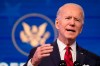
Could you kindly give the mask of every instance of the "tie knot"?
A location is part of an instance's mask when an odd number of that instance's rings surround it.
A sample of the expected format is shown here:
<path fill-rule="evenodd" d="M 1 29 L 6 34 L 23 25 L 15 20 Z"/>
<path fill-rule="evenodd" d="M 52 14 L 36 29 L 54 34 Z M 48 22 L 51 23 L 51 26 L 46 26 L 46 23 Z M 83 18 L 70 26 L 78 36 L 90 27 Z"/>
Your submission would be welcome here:
<path fill-rule="evenodd" d="M 66 49 L 67 50 L 71 50 L 71 47 L 67 46 Z"/>

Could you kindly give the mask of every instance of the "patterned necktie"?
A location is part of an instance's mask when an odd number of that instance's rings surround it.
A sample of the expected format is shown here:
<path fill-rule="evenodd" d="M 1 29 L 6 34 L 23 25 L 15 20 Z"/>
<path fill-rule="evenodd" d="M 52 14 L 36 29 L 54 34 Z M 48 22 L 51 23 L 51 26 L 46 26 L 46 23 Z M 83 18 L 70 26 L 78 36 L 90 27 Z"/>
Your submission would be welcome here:
<path fill-rule="evenodd" d="M 72 55 L 70 49 L 71 51 L 71 47 L 66 47 L 66 50 L 64 58 L 65 61 L 67 66 L 74 66 L 72 58 Z"/>

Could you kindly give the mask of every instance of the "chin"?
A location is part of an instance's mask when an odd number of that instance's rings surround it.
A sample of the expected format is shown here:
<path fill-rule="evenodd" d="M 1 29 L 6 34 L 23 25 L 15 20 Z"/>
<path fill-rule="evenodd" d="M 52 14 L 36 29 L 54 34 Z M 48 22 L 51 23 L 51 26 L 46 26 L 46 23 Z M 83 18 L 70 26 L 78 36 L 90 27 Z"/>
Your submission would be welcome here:
<path fill-rule="evenodd" d="M 74 36 L 66 36 L 66 38 L 71 40 L 75 40 L 77 38 Z"/>
<path fill-rule="evenodd" d="M 70 40 L 75 40 L 75 38 L 66 38 Z"/>

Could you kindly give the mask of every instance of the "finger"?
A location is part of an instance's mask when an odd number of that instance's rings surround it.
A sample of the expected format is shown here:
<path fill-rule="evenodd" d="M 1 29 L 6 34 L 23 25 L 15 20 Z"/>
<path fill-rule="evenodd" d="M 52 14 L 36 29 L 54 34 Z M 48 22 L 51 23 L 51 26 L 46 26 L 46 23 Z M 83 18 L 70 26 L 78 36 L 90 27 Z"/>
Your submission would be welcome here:
<path fill-rule="evenodd" d="M 42 58 L 50 56 L 50 53 L 46 53 L 48 54 L 42 54 L 41 57 Z"/>
<path fill-rule="evenodd" d="M 41 47 L 40 49 L 41 51 L 48 50 L 53 50 L 53 46 L 49 46 L 47 47 Z"/>
<path fill-rule="evenodd" d="M 51 53 L 42 53 L 44 54 L 35 55 L 35 59 L 36 57 L 38 62 L 39 61 L 43 58 L 51 55 L 49 54 Z"/>
<path fill-rule="evenodd" d="M 41 54 L 45 54 L 50 53 L 54 50 L 52 49 L 48 49 L 50 50 L 45 50 L 41 52 Z"/>
<path fill-rule="evenodd" d="M 50 45 L 52 44 L 46 44 L 39 47 L 42 49 L 43 49 L 47 47 L 48 48 L 52 48 L 54 47 Z"/>
<path fill-rule="evenodd" d="M 43 46 L 45 47 L 42 46 L 38 47 L 35 53 L 36 56 L 40 58 L 41 58 L 41 55 L 47 54 L 53 51 L 53 46 L 47 45 Z"/>

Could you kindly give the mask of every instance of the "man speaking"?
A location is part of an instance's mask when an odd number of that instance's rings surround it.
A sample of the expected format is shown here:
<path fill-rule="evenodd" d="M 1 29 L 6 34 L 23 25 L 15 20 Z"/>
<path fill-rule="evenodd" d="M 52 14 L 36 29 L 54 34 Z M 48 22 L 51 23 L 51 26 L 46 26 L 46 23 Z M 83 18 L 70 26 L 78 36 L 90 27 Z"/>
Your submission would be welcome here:
<path fill-rule="evenodd" d="M 84 13 L 83 9 L 80 5 L 73 3 L 67 3 L 60 7 L 57 13 L 55 21 L 55 26 L 58 31 L 58 36 L 56 41 L 50 44 L 45 44 L 38 47 L 34 48 L 30 51 L 30 53 L 27 63 L 23 66 L 60 66 L 61 60 L 63 60 L 66 65 L 67 66 L 100 66 L 100 57 L 82 48 L 76 43 L 76 39 L 78 35 L 82 32 L 82 30 L 84 23 Z"/>

